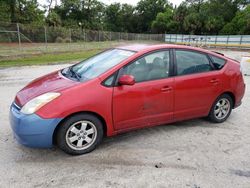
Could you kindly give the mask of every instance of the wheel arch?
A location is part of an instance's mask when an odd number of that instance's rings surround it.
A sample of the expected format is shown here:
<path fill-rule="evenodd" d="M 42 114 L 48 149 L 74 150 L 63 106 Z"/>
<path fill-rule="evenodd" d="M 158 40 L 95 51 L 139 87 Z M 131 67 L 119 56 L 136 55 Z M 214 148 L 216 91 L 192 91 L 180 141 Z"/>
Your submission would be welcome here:
<path fill-rule="evenodd" d="M 232 98 L 233 104 L 232 108 L 236 107 L 235 106 L 235 96 L 233 92 L 227 91 L 225 92 L 224 92 L 220 95 L 219 96 L 226 94 L 230 96 Z"/>
<path fill-rule="evenodd" d="M 53 134 L 52 138 L 53 144 L 56 144 L 56 135 L 59 128 L 67 119 L 75 115 L 80 114 L 87 114 L 92 115 L 96 117 L 101 121 L 103 126 L 104 136 L 107 136 L 107 124 L 104 118 L 99 114 L 95 112 L 89 111 L 78 111 L 80 112 L 75 112 L 71 114 L 68 115 L 59 122 L 54 131 Z"/>

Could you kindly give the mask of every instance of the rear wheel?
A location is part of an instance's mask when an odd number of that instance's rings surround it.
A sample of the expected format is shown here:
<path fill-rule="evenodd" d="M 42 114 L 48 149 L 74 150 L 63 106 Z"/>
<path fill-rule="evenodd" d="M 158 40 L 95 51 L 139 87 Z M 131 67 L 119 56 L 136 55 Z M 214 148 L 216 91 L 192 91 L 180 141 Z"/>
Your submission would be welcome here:
<path fill-rule="evenodd" d="M 231 97 L 229 95 L 225 94 L 224 94 L 217 98 L 213 105 L 211 109 L 208 117 L 210 121 L 217 123 L 221 123 L 223 122 L 230 116 L 232 109 L 233 102 Z"/>
<path fill-rule="evenodd" d="M 101 121 L 96 117 L 92 115 L 86 114 L 79 114 L 71 117 L 61 124 L 58 130 L 56 137 L 57 144 L 61 150 L 62 149 L 65 152 L 69 154 L 76 155 L 84 154 L 93 151 L 96 147 L 102 140 L 103 136 L 103 126 Z"/>

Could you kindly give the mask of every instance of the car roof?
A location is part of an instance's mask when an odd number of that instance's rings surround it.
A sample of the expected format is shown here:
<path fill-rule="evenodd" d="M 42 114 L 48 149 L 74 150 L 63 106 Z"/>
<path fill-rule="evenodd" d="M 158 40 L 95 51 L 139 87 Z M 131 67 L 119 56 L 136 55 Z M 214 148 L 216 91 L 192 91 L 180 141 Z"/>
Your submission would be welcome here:
<path fill-rule="evenodd" d="M 157 50 L 167 48 L 177 48 L 193 50 L 210 54 L 220 57 L 225 58 L 222 53 L 222 55 L 221 55 L 215 52 L 214 52 L 200 48 L 183 45 L 169 44 L 136 44 L 132 44 L 134 45 L 130 45 L 120 46 L 116 48 L 121 49 L 137 52 L 141 52 L 142 51 L 144 52 L 153 50 Z"/>
<path fill-rule="evenodd" d="M 130 45 L 120 46 L 116 48 L 127 50 L 138 52 L 144 50 L 153 50 L 165 48 L 177 48 L 196 49 L 196 50 L 200 48 L 197 48 L 183 45 L 167 44 L 152 44 L 154 45 L 146 44 L 132 44 L 134 45 Z"/>

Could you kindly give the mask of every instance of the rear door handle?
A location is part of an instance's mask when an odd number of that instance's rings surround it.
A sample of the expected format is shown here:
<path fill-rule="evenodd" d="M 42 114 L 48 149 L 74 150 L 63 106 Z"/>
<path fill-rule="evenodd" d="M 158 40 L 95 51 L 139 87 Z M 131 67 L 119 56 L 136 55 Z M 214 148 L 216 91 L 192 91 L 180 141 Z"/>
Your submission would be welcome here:
<path fill-rule="evenodd" d="M 172 87 L 168 86 L 164 86 L 161 90 L 163 92 L 167 92 L 172 91 Z"/>

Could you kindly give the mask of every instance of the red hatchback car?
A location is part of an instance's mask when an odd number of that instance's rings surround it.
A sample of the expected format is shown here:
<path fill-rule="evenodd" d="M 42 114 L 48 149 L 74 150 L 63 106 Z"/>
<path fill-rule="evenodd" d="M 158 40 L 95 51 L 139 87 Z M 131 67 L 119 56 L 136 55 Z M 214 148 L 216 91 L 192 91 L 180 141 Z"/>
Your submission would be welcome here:
<path fill-rule="evenodd" d="M 239 106 L 245 91 L 245 86 L 239 63 L 220 54 L 197 48 L 178 45 L 132 45 L 107 50 L 77 64 L 59 71 L 54 72 L 33 81 L 17 93 L 15 100 L 10 109 L 10 121 L 15 137 L 21 144 L 32 147 L 51 147 L 55 144 L 64 151 L 70 154 L 82 154 L 92 151 L 102 140 L 103 136 L 110 136 L 130 130 L 200 117 L 207 117 L 212 121 L 216 123 L 224 122 L 229 116 L 232 109 Z"/>

